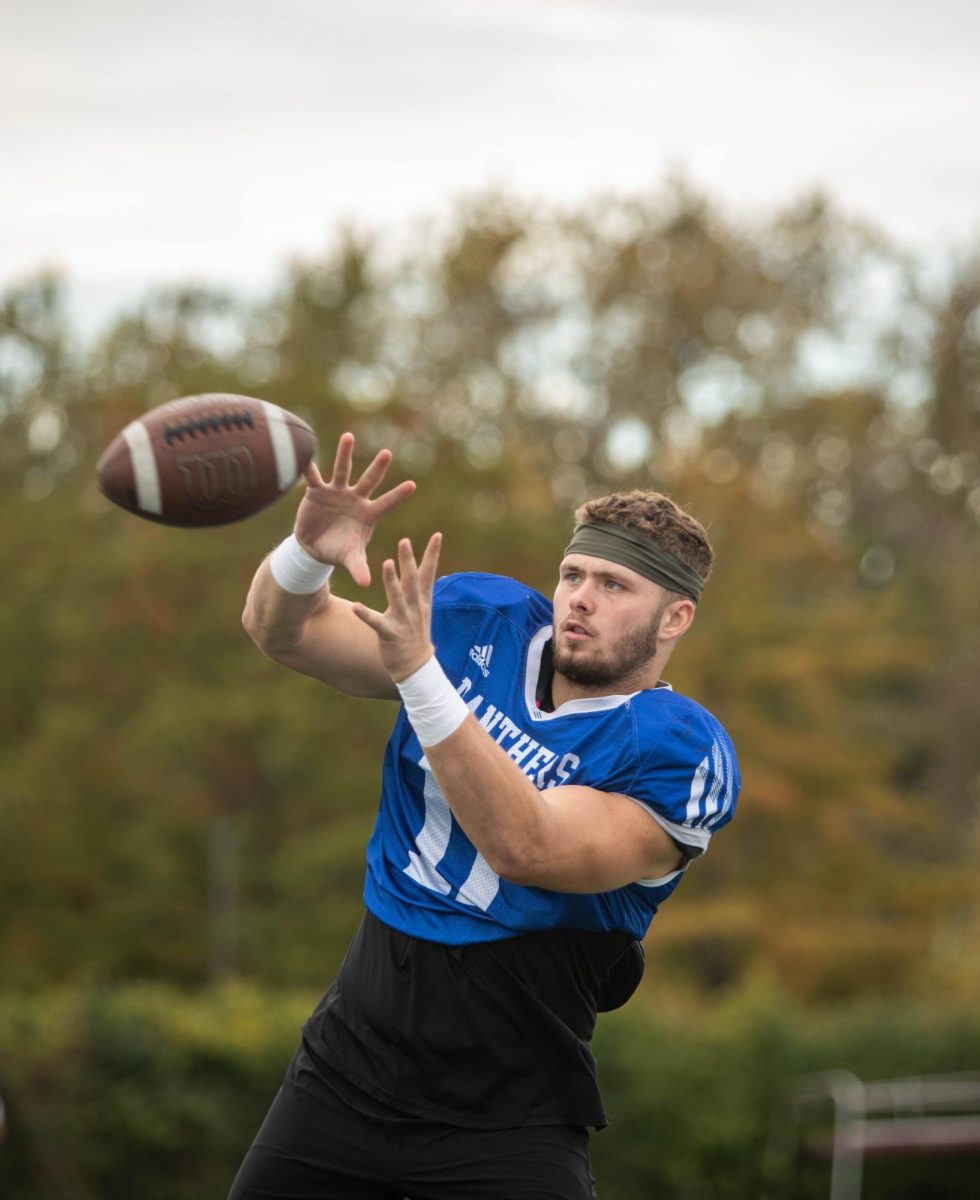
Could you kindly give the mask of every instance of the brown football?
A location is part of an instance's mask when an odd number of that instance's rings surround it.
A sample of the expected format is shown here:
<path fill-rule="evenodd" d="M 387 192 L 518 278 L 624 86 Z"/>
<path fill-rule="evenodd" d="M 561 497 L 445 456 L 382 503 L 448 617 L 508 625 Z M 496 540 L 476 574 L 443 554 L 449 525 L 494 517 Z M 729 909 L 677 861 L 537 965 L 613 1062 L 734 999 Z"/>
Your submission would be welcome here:
<path fill-rule="evenodd" d="M 123 509 L 150 520 L 177 526 L 215 526 L 237 521 L 259 512 L 292 488 L 316 451 L 316 438 L 310 426 L 300 418 L 269 402 L 241 395 L 217 393 L 184 397 L 154 408 L 124 428 L 108 446 L 97 464 L 98 485 L 105 496 Z"/>

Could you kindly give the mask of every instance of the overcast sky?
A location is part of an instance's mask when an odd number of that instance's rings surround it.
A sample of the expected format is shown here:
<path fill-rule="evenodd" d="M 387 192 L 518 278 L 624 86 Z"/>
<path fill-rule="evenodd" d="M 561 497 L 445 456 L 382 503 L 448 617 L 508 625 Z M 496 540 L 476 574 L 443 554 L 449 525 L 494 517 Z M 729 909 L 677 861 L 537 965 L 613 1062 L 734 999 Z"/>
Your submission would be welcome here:
<path fill-rule="evenodd" d="M 927 253 L 980 234 L 980 3 L 972 0 L 825 0 L 819 6 L 771 0 L 238 0 L 0 0 L 0 287 L 44 264 L 62 267 L 89 326 L 154 283 L 191 279 L 263 289 L 293 254 L 321 251 L 341 218 L 378 228 L 401 228 L 413 214 L 440 215 L 457 195 L 498 184 L 525 196 L 574 201 L 601 190 L 657 188 L 668 172 L 681 170 L 734 212 L 768 210 L 820 184 L 852 212 L 870 218 Z"/>

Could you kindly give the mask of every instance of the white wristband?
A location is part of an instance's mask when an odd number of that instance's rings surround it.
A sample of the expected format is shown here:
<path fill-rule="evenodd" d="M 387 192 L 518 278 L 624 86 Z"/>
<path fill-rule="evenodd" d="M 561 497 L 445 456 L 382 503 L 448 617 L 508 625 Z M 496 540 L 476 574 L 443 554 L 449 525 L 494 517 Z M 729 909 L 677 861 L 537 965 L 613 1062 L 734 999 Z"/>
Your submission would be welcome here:
<path fill-rule="evenodd" d="M 467 705 L 448 679 L 434 654 L 423 666 L 410 676 L 396 685 L 403 701 L 407 716 L 423 748 L 434 746 L 447 738 L 463 723 L 469 712 Z"/>
<path fill-rule="evenodd" d="M 298 542 L 293 533 L 272 551 L 269 561 L 270 570 L 276 583 L 285 591 L 296 594 L 311 594 L 320 590 L 327 581 L 334 570 L 333 565 L 324 563 L 310 555 Z"/>

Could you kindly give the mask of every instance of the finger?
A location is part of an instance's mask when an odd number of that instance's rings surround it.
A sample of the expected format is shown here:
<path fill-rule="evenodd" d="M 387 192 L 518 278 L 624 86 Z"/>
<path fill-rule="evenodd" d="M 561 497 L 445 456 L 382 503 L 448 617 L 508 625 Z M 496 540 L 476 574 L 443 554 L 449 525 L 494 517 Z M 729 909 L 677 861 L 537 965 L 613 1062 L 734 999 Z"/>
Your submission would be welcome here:
<path fill-rule="evenodd" d="M 346 487 L 349 483 L 353 459 L 354 435 L 348 432 L 341 435 L 338 444 L 333 469 L 332 484 L 341 488 Z"/>
<path fill-rule="evenodd" d="M 416 485 L 414 481 L 404 481 L 371 502 L 373 514 L 379 519 L 406 501 L 416 490 Z"/>
<path fill-rule="evenodd" d="M 391 617 L 397 621 L 404 621 L 407 617 L 407 607 L 405 597 L 394 560 L 386 559 L 382 566 L 382 580 L 389 606 L 388 611 Z"/>
<path fill-rule="evenodd" d="M 371 628 L 380 637 L 384 636 L 388 631 L 385 615 L 370 608 L 359 602 L 355 602 L 352 606 L 353 614 Z"/>
<path fill-rule="evenodd" d="M 418 566 L 415 559 L 414 552 L 410 539 L 404 538 L 399 541 L 398 547 L 400 582 L 406 604 L 412 608 L 417 608 L 419 601 L 419 585 Z"/>
<path fill-rule="evenodd" d="M 381 449 L 375 456 L 371 463 L 365 469 L 353 489 L 363 496 L 369 497 L 382 480 L 393 458 L 392 452 L 387 449 Z"/>
<path fill-rule="evenodd" d="M 343 561 L 343 565 L 353 580 L 358 586 L 365 587 L 369 586 L 371 581 L 371 571 L 366 557 L 362 551 L 353 551 Z"/>
<path fill-rule="evenodd" d="M 303 474 L 309 487 L 314 488 L 322 487 L 326 486 L 324 480 L 316 462 L 311 460 L 303 470 Z"/>
<path fill-rule="evenodd" d="M 430 601 L 436 578 L 442 542 L 442 532 L 435 532 L 429 539 L 418 568 L 418 587 L 427 600 Z"/>

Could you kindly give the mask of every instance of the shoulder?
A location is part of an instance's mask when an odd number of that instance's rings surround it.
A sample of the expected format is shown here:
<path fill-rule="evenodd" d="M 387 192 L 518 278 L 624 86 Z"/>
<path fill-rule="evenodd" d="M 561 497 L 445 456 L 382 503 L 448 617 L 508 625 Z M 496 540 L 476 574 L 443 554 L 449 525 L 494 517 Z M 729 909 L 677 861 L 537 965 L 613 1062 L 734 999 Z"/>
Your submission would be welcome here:
<path fill-rule="evenodd" d="M 732 819 L 742 783 L 733 743 L 724 727 L 707 709 L 688 697 L 662 688 L 638 694 L 631 705 L 639 753 L 636 774 L 624 791 L 651 811 L 660 824 L 693 855 L 704 853 L 713 834 Z"/>
<path fill-rule="evenodd" d="M 448 575 L 437 580 L 434 591 L 434 603 L 437 608 L 450 607 L 480 609 L 493 612 L 521 623 L 530 618 L 541 625 L 551 620 L 551 604 L 544 596 L 528 586 L 505 576 L 473 572 Z"/>
<path fill-rule="evenodd" d="M 684 760 L 721 759 L 728 763 L 733 773 L 737 774 L 737 762 L 731 738 L 719 720 L 698 702 L 669 688 L 662 687 L 642 692 L 633 698 L 631 706 L 641 753 L 653 753 L 663 762 L 663 758 Z"/>
<path fill-rule="evenodd" d="M 640 691 L 632 699 L 632 704 L 639 720 L 664 729 L 673 727 L 728 737 L 720 721 L 706 708 L 695 700 L 666 686 Z"/>

